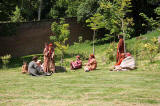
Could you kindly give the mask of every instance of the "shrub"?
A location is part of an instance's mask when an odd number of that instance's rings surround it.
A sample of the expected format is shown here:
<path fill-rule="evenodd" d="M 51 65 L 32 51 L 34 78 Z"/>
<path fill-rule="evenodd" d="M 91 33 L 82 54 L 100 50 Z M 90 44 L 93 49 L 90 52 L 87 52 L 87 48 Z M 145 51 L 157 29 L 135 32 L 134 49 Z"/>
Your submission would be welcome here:
<path fill-rule="evenodd" d="M 106 63 L 110 63 L 111 61 L 115 60 L 116 54 L 116 46 L 114 42 L 110 43 L 110 44 L 106 51 L 106 55 L 107 59 Z"/>
<path fill-rule="evenodd" d="M 56 46 L 55 50 L 61 55 L 61 62 L 60 62 L 62 67 L 63 63 L 64 54 L 68 48 L 69 46 L 70 45 L 66 44 L 66 42 L 69 38 L 70 35 L 69 24 L 65 23 L 65 19 L 61 18 L 60 23 L 54 22 L 52 23 L 51 27 L 52 33 L 53 31 L 54 35 L 53 34 L 50 36 L 50 40 L 53 41 Z"/>
<path fill-rule="evenodd" d="M 10 62 L 11 56 L 12 55 L 8 54 L 4 56 L 1 56 L 2 61 L 3 65 L 3 68 L 7 68 L 8 63 Z"/>
<path fill-rule="evenodd" d="M 144 49 L 146 52 L 146 54 L 149 59 L 151 63 L 155 61 L 154 60 L 155 57 L 158 53 L 158 39 L 154 37 L 155 38 L 152 38 L 149 42 L 144 44 Z"/>

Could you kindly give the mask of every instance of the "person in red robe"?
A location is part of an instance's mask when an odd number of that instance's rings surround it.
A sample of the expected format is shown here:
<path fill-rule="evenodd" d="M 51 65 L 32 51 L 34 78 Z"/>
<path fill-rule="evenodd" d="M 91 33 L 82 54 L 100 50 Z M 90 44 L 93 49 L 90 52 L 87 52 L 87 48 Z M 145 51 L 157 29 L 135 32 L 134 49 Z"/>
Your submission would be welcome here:
<path fill-rule="evenodd" d="M 44 55 L 44 62 L 43 66 L 44 72 L 50 72 L 48 71 L 52 72 L 55 72 L 55 67 L 54 56 L 55 54 L 54 49 L 52 44 L 48 44 L 50 45 L 45 45 L 45 48 L 43 53 Z"/>
<path fill-rule="evenodd" d="M 119 40 L 117 48 L 117 54 L 116 59 L 116 63 L 118 63 L 121 58 L 121 54 L 124 53 L 124 44 L 123 35 L 120 35 L 118 36 Z"/>
<path fill-rule="evenodd" d="M 75 69 L 79 69 L 82 68 L 82 62 L 79 55 L 77 56 L 76 57 L 76 61 L 72 61 L 70 64 L 70 66 L 71 70 Z"/>
<path fill-rule="evenodd" d="M 91 71 L 95 70 L 97 66 L 97 62 L 95 58 L 94 54 L 90 54 L 90 56 L 88 62 L 89 63 L 86 63 L 84 68 L 85 72 Z"/>
<path fill-rule="evenodd" d="M 54 62 L 55 52 L 52 44 L 49 44 L 48 52 L 49 64 L 49 71 L 54 73 L 55 71 L 55 60 Z"/>
<path fill-rule="evenodd" d="M 48 51 L 48 45 L 49 44 L 45 43 L 45 47 L 43 52 L 44 56 L 44 60 L 43 67 L 44 72 L 49 72 L 49 64 Z"/>
<path fill-rule="evenodd" d="M 115 66 L 119 66 L 125 58 L 125 54 L 123 53 L 122 53 L 119 60 L 116 64 Z"/>

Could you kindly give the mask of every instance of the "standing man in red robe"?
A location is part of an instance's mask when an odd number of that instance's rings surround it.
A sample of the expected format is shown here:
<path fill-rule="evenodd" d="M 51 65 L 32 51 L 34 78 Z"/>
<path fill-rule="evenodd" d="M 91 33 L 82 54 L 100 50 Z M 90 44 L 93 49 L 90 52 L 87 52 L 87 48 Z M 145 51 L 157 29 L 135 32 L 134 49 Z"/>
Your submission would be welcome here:
<path fill-rule="evenodd" d="M 124 53 L 124 44 L 123 35 L 118 35 L 119 40 L 117 48 L 117 54 L 116 59 L 116 63 L 118 63 L 121 57 L 121 54 Z"/>

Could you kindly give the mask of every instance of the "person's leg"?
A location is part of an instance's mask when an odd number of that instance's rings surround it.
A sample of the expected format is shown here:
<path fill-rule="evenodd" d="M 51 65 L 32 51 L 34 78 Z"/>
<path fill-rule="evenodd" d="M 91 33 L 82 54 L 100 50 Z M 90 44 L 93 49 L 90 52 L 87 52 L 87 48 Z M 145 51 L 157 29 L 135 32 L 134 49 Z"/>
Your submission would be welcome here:
<path fill-rule="evenodd" d="M 71 61 L 70 65 L 70 69 L 73 70 L 73 66 Z"/>
<path fill-rule="evenodd" d="M 55 64 L 53 60 L 50 60 L 49 63 L 49 71 L 53 73 L 55 73 Z"/>

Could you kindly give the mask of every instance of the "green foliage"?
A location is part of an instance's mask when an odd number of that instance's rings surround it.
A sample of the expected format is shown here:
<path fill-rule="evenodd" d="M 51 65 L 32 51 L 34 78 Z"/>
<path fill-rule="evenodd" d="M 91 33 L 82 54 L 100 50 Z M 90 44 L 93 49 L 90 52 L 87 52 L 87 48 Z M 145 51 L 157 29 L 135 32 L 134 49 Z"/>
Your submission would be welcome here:
<path fill-rule="evenodd" d="M 134 55 L 134 56 L 136 59 L 137 60 L 149 60 L 151 64 L 152 63 L 155 61 L 155 58 L 158 54 L 158 47 L 159 47 L 158 43 L 158 39 L 157 37 L 153 37 L 151 38 L 143 36 L 138 36 L 140 37 L 136 37 L 132 42 L 127 42 L 127 51 Z"/>
<path fill-rule="evenodd" d="M 144 45 L 144 50 L 146 51 L 146 55 L 147 55 L 151 63 L 155 61 L 154 60 L 155 57 L 158 53 L 158 45 L 159 47 L 158 43 L 158 39 L 155 37 L 153 38 L 149 41 L 149 42 Z"/>
<path fill-rule="evenodd" d="M 21 14 L 21 11 L 18 7 L 17 5 L 16 8 L 14 9 L 16 9 L 13 13 L 13 15 L 9 18 L 11 18 L 11 22 L 22 22 L 24 20 Z"/>
<path fill-rule="evenodd" d="M 142 24 L 142 26 L 146 26 L 151 28 L 153 30 L 157 29 L 159 22 L 155 20 L 151 17 L 152 18 L 147 17 L 144 13 L 140 13 L 140 17 L 141 15 L 147 22 L 147 26 L 146 24 Z"/>
<path fill-rule="evenodd" d="M 77 20 L 80 21 L 84 21 L 85 20 L 96 13 L 98 6 L 98 1 L 100 0 L 84 0 L 83 3 L 82 1 L 78 7 L 77 12 Z"/>
<path fill-rule="evenodd" d="M 91 17 L 85 21 L 87 22 L 85 23 L 89 23 L 87 26 L 91 27 L 92 30 L 97 30 L 104 27 L 105 26 L 104 21 L 104 16 L 98 13 L 97 13 L 92 16 L 94 17 Z"/>
<path fill-rule="evenodd" d="M 107 58 L 106 63 L 109 63 L 115 60 L 116 58 L 115 59 L 116 55 L 116 46 L 115 42 L 114 42 L 110 43 L 110 44 L 107 48 L 105 52 Z"/>
<path fill-rule="evenodd" d="M 102 14 L 105 18 L 105 22 L 104 20 L 106 30 L 108 30 L 111 35 L 114 35 L 122 33 L 126 35 L 127 36 L 129 36 L 132 31 L 133 33 L 133 29 L 130 27 L 134 25 L 133 20 L 133 18 L 127 16 L 127 13 L 131 12 L 130 7 L 131 9 L 131 0 L 118 0 L 108 1 L 102 0 L 98 3 L 100 4 L 100 9 L 99 7 L 98 12 Z"/>
<path fill-rule="evenodd" d="M 158 16 L 159 17 L 155 17 L 158 19 L 153 19 L 153 17 L 149 18 L 146 14 L 142 13 L 138 14 L 143 17 L 147 23 L 148 24 L 142 24 L 142 26 L 146 26 L 150 28 L 152 30 L 158 30 L 159 32 L 159 28 L 157 27 L 160 27 L 160 7 L 157 7 L 154 11 Z"/>
<path fill-rule="evenodd" d="M 94 32 L 93 37 L 93 55 L 95 53 L 94 42 L 96 34 L 96 30 L 97 30 L 104 27 L 104 21 L 103 23 L 104 18 L 101 14 L 97 13 L 92 16 L 94 17 L 91 17 L 85 21 L 87 22 L 85 23 L 89 23 L 88 26 L 91 27 L 91 28 L 93 31 Z"/>
<path fill-rule="evenodd" d="M 127 50 L 127 52 L 129 52 L 134 56 L 136 60 L 140 59 L 141 60 L 146 58 L 145 55 L 144 47 L 143 46 L 145 42 L 146 44 L 147 38 L 148 37 L 140 36 L 135 38 L 134 39 L 132 42 L 126 42 Z"/>
<path fill-rule="evenodd" d="M 3 67 L 3 68 L 7 68 L 8 63 L 10 62 L 11 56 L 12 55 L 8 54 L 4 56 L 1 56 L 0 59 L 2 59 Z"/>
<path fill-rule="evenodd" d="M 69 28 L 69 24 L 66 24 L 64 19 L 61 19 L 59 24 L 55 22 L 52 23 L 51 28 L 51 29 L 54 34 L 55 35 L 50 36 L 50 40 L 52 40 L 56 46 L 56 50 L 61 56 L 61 65 L 62 63 L 64 54 L 67 49 L 68 49 L 69 45 L 67 44 L 66 46 L 66 41 L 68 40 L 70 33 Z"/>
<path fill-rule="evenodd" d="M 82 35 L 81 37 L 80 35 L 78 38 L 79 43 L 82 43 L 83 39 Z"/>
<path fill-rule="evenodd" d="M 53 8 L 52 7 L 49 13 L 49 17 L 53 18 L 55 18 L 53 19 L 58 18 L 58 16 L 59 12 Z"/>

